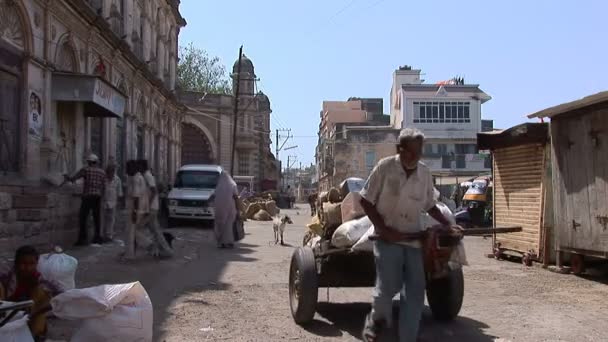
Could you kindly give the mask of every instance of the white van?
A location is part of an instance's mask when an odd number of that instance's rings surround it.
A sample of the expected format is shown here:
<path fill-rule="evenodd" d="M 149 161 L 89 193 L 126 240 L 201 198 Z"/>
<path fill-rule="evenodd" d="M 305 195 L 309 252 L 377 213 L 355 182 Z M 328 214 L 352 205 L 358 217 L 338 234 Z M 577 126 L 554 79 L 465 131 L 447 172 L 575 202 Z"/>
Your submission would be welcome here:
<path fill-rule="evenodd" d="M 184 165 L 179 170 L 176 176 L 174 185 L 167 197 L 168 201 L 168 208 L 169 226 L 175 225 L 175 221 L 181 219 L 210 220 L 214 220 L 214 193 L 220 175 L 223 169 L 218 165 Z"/>

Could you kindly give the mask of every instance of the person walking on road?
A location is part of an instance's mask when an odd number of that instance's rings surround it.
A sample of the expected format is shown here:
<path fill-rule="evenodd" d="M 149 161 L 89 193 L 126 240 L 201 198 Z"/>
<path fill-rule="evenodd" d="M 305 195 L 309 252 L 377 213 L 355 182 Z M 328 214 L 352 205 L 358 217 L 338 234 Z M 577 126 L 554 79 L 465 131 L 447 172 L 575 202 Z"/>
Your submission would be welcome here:
<path fill-rule="evenodd" d="M 123 197 L 122 182 L 120 178 L 116 174 L 116 165 L 111 164 L 106 167 L 106 176 L 105 191 L 103 200 L 104 212 L 104 227 L 103 238 L 104 242 L 111 242 L 114 238 L 114 229 L 116 218 L 118 198 Z"/>
<path fill-rule="evenodd" d="M 153 243 L 149 246 L 148 251 L 153 255 L 165 258 L 172 257 L 174 253 L 162 233 L 158 219 L 159 213 L 159 198 L 156 180 L 149 168 L 147 160 L 138 160 L 139 169 L 143 176 L 146 184 L 146 190 L 148 193 L 149 205 L 150 211 L 144 223 L 147 227 L 152 237 Z"/>
<path fill-rule="evenodd" d="M 233 248 L 235 240 L 233 228 L 237 218 L 238 210 L 238 190 L 237 185 L 228 173 L 224 171 L 222 171 L 219 177 L 215 191 L 215 211 L 214 230 L 217 243 L 219 248 Z"/>
<path fill-rule="evenodd" d="M 147 246 L 149 243 L 149 239 L 137 229 L 145 216 L 149 214 L 149 200 L 147 196 L 146 184 L 143 176 L 139 171 L 138 163 L 134 160 L 129 160 L 126 164 L 126 169 L 128 177 L 127 182 L 127 212 L 128 212 L 126 245 L 125 248 L 124 258 L 128 260 L 134 260 L 137 244 Z"/>
<path fill-rule="evenodd" d="M 429 168 L 420 161 L 424 139 L 424 135 L 418 129 L 406 128 L 400 132 L 396 155 L 382 159 L 374 168 L 361 192 L 363 208 L 375 227 L 374 242 L 374 255 L 376 267 L 376 283 L 373 292 L 372 310 L 366 317 L 363 333 L 363 341 L 376 341 L 382 330 L 392 324 L 392 300 L 396 293 L 400 291 L 399 342 L 416 342 L 425 296 L 425 275 L 422 247 L 419 239 L 421 234 L 420 213 L 424 210 L 447 229 L 451 228 L 449 222 L 436 206 L 432 177 Z"/>
<path fill-rule="evenodd" d="M 100 244 L 104 242 L 101 236 L 100 208 L 102 195 L 104 194 L 105 178 L 105 172 L 98 166 L 99 160 L 95 154 L 91 154 L 86 158 L 87 166 L 80 170 L 73 176 L 63 175 L 67 181 L 73 182 L 79 179 L 84 180 L 81 204 L 79 215 L 79 235 L 75 246 L 84 246 L 89 244 L 88 237 L 88 233 L 86 225 L 89 213 L 92 212 L 95 226 L 95 234 L 92 242 L 96 244 Z"/>

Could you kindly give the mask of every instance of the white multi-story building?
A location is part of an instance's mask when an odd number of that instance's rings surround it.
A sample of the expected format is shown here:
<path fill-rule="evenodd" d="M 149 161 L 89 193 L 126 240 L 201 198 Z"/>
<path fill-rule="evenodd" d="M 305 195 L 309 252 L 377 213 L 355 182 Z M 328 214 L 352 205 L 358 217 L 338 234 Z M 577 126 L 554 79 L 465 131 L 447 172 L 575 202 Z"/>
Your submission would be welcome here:
<path fill-rule="evenodd" d="M 421 130 L 425 135 L 426 139 L 423 161 L 430 167 L 434 174 L 472 175 L 490 171 L 490 163 L 486 155 L 478 153 L 476 145 L 477 134 L 490 123 L 482 119 L 481 106 L 492 98 L 480 89 L 478 85 L 464 84 L 463 80 L 455 79 L 435 84 L 423 84 L 424 80 L 420 79 L 421 70 L 413 70 L 408 67 L 402 67 L 394 72 L 391 93 L 391 125 L 395 128 L 415 127 Z"/>

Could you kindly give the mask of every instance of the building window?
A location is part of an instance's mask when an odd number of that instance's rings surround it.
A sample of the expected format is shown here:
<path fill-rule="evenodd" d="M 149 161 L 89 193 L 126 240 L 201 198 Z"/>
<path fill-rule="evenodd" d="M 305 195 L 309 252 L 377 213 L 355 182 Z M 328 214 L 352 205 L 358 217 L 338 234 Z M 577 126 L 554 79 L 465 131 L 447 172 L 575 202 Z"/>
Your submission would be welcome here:
<path fill-rule="evenodd" d="M 491 155 L 485 155 L 484 162 L 484 168 L 491 169 L 492 167 L 492 160 Z"/>
<path fill-rule="evenodd" d="M 144 131 L 143 127 L 139 126 L 137 126 L 136 137 L 136 147 L 137 151 L 136 152 L 136 156 L 138 160 L 144 159 Z"/>
<path fill-rule="evenodd" d="M 239 160 L 239 165 L 238 163 L 239 169 L 239 173 L 242 175 L 248 175 L 250 170 L 249 160 L 249 156 L 244 156 L 246 157 L 241 157 Z"/>
<path fill-rule="evenodd" d="M 442 155 L 442 169 L 451 169 L 452 167 L 452 156 L 450 155 Z"/>
<path fill-rule="evenodd" d="M 463 154 L 461 155 L 457 155 L 455 156 L 456 166 L 457 169 L 465 169 L 466 167 L 465 155 Z"/>
<path fill-rule="evenodd" d="M 437 144 L 437 150 L 439 155 L 446 155 L 447 153 L 447 144 Z"/>
<path fill-rule="evenodd" d="M 354 159 L 352 165 L 352 171 L 358 171 L 359 169 L 359 163 L 357 159 Z"/>
<path fill-rule="evenodd" d="M 464 102 L 460 101 L 456 102 L 421 102 L 417 101 L 413 103 L 414 107 L 414 123 L 470 123 L 470 102 Z"/>
<path fill-rule="evenodd" d="M 102 10 L 103 5 L 103 1 L 101 0 L 89 0 L 85 1 L 89 4 L 89 6 L 97 12 Z"/>
<path fill-rule="evenodd" d="M 123 35 L 123 30 L 124 26 L 123 19 L 123 12 L 124 8 L 121 0 L 118 3 L 114 2 L 111 4 L 110 11 L 110 15 L 109 20 L 111 29 L 117 36 L 122 37 Z"/>
<path fill-rule="evenodd" d="M 423 156 L 429 157 L 434 155 L 433 148 L 433 144 L 425 144 L 423 148 Z"/>
<path fill-rule="evenodd" d="M 126 139 L 126 127 L 123 119 L 117 119 L 116 124 L 116 131 L 117 135 L 115 156 L 116 164 L 116 172 L 118 176 L 124 179 L 125 173 L 124 167 L 125 163 L 124 146 Z"/>
<path fill-rule="evenodd" d="M 20 103 L 20 95 L 21 91 L 20 86 L 21 79 L 14 75 L 4 72 L 0 70 L 0 170 L 5 172 L 10 171 L 18 171 L 19 161 L 19 121 L 21 108 Z"/>
<path fill-rule="evenodd" d="M 96 117 L 92 117 L 90 120 L 90 141 L 91 151 L 98 156 L 100 160 L 104 161 L 103 152 L 103 123 L 102 118 Z"/>
<path fill-rule="evenodd" d="M 372 170 L 374 168 L 375 164 L 376 155 L 375 151 L 367 151 L 365 157 L 366 169 L 368 172 Z"/>
<path fill-rule="evenodd" d="M 243 116 L 242 115 L 239 119 L 238 117 L 238 124 L 239 132 L 244 132 L 245 130 L 245 120 Z"/>
<path fill-rule="evenodd" d="M 455 144 L 455 153 L 458 154 L 476 154 L 477 152 L 477 145 L 475 144 Z"/>

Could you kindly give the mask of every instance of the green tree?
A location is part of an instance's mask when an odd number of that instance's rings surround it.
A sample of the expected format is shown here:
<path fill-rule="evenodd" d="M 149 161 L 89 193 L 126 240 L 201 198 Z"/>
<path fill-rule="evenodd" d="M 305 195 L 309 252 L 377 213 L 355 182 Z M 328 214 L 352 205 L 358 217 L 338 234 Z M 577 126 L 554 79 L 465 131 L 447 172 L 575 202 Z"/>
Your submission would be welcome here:
<path fill-rule="evenodd" d="M 230 78 L 225 66 L 223 65 L 218 57 L 210 57 L 206 51 L 202 49 L 194 47 L 193 42 L 185 46 L 179 47 L 179 60 L 177 70 L 177 81 L 180 88 L 184 90 L 197 91 L 211 93 L 232 94 L 232 87 Z"/>

